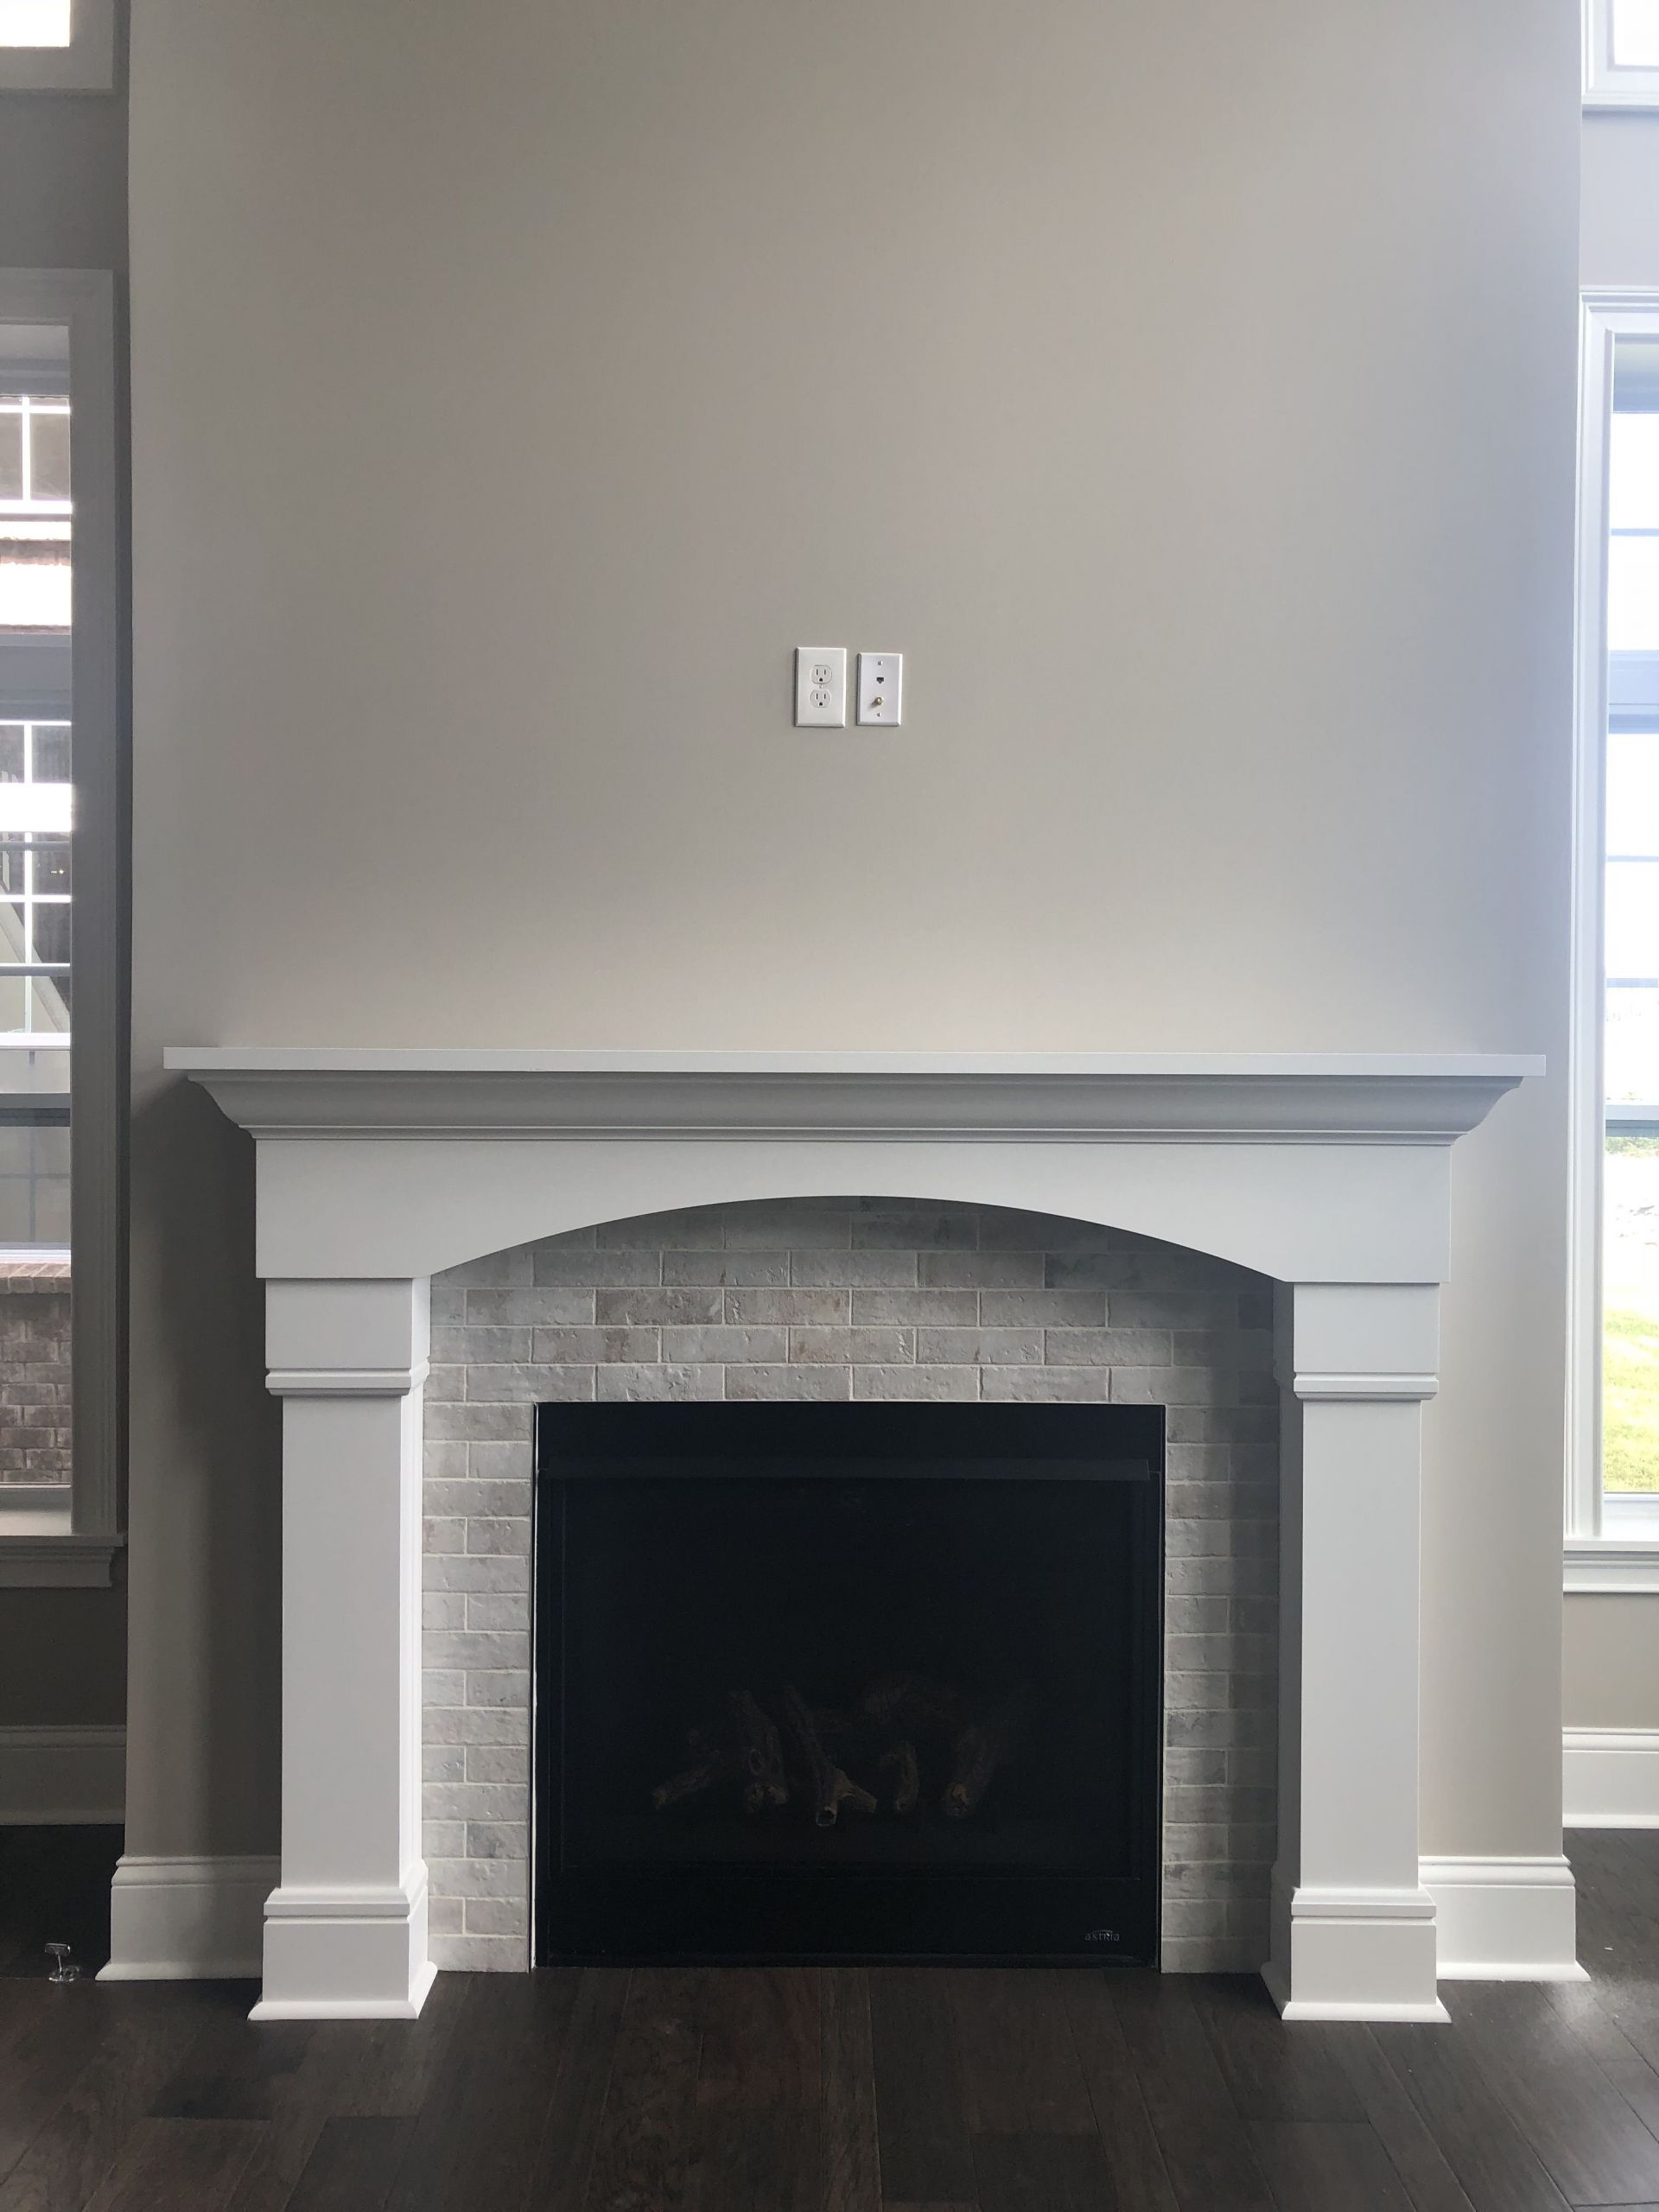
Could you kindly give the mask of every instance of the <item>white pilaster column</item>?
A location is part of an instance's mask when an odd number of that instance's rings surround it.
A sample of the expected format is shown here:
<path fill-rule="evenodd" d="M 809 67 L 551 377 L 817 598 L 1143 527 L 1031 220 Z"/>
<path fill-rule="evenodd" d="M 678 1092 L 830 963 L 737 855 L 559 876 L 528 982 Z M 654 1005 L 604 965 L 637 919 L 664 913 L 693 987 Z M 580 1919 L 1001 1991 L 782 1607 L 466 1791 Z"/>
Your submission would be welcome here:
<path fill-rule="evenodd" d="M 1286 2018 L 1444 2020 L 1437 1994 L 1435 1909 L 1419 1872 L 1421 1405 L 1436 1391 L 1439 1291 L 1432 1285 L 1298 1285 L 1281 1293 L 1278 1369 L 1284 1395 L 1279 1860 L 1274 1873 L 1273 1952 L 1265 1979 Z"/>
<path fill-rule="evenodd" d="M 264 1992 L 254 2018 L 414 2018 L 435 1972 L 428 1958 L 426 1880 L 420 1833 L 420 1615 L 422 1387 L 427 1367 L 429 1283 L 404 1280 L 273 1281 L 267 1285 L 268 1387 L 283 1400 L 283 1580 L 281 1882 L 265 1905 Z"/>

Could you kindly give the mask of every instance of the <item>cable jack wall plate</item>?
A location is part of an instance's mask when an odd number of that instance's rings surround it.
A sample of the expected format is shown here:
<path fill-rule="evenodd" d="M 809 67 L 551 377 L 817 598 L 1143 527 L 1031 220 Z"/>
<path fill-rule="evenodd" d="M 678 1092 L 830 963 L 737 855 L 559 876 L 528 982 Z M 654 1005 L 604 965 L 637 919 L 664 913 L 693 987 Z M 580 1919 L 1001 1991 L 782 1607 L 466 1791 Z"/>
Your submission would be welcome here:
<path fill-rule="evenodd" d="M 899 726 L 902 720 L 903 657 L 899 653 L 860 652 L 857 659 L 857 724 Z"/>

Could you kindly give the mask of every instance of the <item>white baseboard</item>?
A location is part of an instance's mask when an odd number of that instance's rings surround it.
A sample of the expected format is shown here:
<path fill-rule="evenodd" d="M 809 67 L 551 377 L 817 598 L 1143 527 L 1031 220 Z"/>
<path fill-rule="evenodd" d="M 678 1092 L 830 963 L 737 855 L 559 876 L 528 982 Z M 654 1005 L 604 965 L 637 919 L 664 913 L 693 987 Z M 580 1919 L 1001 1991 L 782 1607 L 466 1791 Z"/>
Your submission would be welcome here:
<path fill-rule="evenodd" d="M 124 1818 L 125 1767 L 125 1729 L 119 1725 L 0 1726 L 0 1825 L 120 1824 Z"/>
<path fill-rule="evenodd" d="M 1420 1879 L 1435 1902 L 1438 1940 L 1438 1974 L 1440 1979 L 1576 1982 L 1588 1978 L 1575 1952 L 1576 1892 L 1571 1870 L 1563 1856 L 1423 1859 Z"/>
<path fill-rule="evenodd" d="M 1659 1827 L 1659 1729 L 1615 1730 L 1567 1726 L 1563 1732 L 1563 1824 L 1568 1827 Z"/>
<path fill-rule="evenodd" d="M 279 1860 L 274 1856 L 224 1856 L 207 1859 L 126 1855 L 118 1861 L 111 1888 L 111 1956 L 99 1977 L 105 1980 L 256 1979 L 261 1973 L 265 1900 L 279 1881 Z"/>

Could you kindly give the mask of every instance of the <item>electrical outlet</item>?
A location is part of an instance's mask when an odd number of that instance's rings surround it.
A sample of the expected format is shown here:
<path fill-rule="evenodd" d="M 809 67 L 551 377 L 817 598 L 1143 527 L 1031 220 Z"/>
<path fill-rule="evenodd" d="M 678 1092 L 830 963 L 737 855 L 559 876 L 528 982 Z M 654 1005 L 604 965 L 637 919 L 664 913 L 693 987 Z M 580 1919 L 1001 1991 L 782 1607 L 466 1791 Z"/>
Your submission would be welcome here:
<path fill-rule="evenodd" d="M 857 722 L 861 725 L 899 725 L 902 719 L 903 656 L 896 653 L 861 652 L 857 658 Z"/>
<path fill-rule="evenodd" d="M 796 648 L 795 723 L 796 727 L 844 727 L 846 720 L 846 648 L 799 647 Z"/>

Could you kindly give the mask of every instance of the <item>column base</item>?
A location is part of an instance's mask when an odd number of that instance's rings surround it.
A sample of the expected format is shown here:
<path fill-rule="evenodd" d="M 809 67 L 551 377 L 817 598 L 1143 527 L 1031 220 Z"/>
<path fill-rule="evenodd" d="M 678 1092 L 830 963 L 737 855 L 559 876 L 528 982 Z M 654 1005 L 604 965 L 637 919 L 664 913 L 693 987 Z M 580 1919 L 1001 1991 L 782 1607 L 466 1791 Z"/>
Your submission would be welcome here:
<path fill-rule="evenodd" d="M 426 1872 L 423 1866 L 403 1885 L 382 1889 L 367 1885 L 284 1885 L 275 1891 L 266 1904 L 263 1994 L 249 2016 L 252 2020 L 372 2018 L 412 2019 L 418 2017 L 437 1972 L 428 1955 Z"/>
<path fill-rule="evenodd" d="M 1446 2022 L 1450 2018 L 1437 1993 L 1437 1942 L 1434 1902 L 1421 1887 L 1341 1891 L 1302 1887 L 1287 1895 L 1274 1888 L 1273 1956 L 1262 1974 L 1281 2015 L 1287 2019 Z"/>

